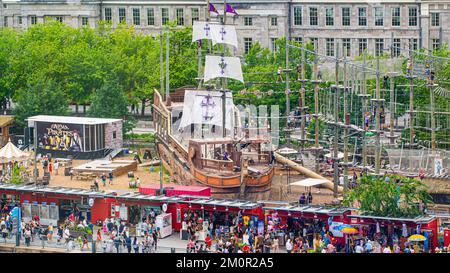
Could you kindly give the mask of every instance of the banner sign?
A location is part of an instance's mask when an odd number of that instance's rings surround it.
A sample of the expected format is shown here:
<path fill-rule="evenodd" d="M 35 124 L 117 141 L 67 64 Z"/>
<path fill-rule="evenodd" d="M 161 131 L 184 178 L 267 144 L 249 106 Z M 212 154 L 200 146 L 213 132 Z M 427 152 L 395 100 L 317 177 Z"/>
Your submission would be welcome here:
<path fill-rule="evenodd" d="M 38 147 L 43 149 L 50 150 L 73 151 L 79 152 L 84 151 L 83 146 L 83 125 L 81 124 L 52 123 L 49 122 L 37 122 L 37 129 Z"/>

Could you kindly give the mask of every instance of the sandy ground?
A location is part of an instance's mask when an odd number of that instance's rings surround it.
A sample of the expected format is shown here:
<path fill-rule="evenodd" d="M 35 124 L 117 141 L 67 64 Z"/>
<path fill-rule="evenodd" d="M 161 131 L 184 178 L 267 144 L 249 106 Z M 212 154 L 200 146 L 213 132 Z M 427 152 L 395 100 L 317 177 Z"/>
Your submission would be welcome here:
<path fill-rule="evenodd" d="M 307 193 L 306 187 L 291 186 L 288 191 L 288 174 L 286 171 L 282 171 L 276 168 L 276 173 L 273 180 L 270 192 L 266 195 L 264 199 L 280 201 L 296 202 L 303 192 Z M 53 187 L 57 186 L 75 188 L 90 189 L 90 186 L 93 185 L 93 181 L 89 180 L 82 180 L 70 179 L 70 176 L 64 176 L 64 168 L 60 168 L 58 176 L 54 173 L 51 177 L 49 185 Z M 159 185 L 159 168 L 155 166 L 156 170 L 154 172 L 150 172 L 148 167 L 138 167 L 137 171 L 134 170 L 135 178 L 139 177 L 141 181 L 141 185 Z M 106 187 L 103 186 L 99 177 L 99 184 L 100 190 L 131 191 L 138 191 L 138 189 L 130 189 L 128 185 L 130 178 L 129 179 L 126 173 L 118 177 L 114 177 L 112 185 L 109 185 L 109 179 L 107 179 Z M 334 200 L 332 191 L 324 188 L 312 188 L 313 200 L 313 204 L 329 204 Z M 289 173 L 289 183 L 290 183 L 306 178 L 292 170 Z M 88 162 L 87 160 L 74 160 L 72 166 L 74 167 Z M 165 175 L 164 180 L 165 184 L 169 183 L 169 177 Z M 119 157 L 120 160 L 132 159 L 132 157 Z M 40 163 L 38 166 L 41 176 L 42 174 L 42 166 Z"/>
<path fill-rule="evenodd" d="M 74 177 L 72 181 L 69 176 L 64 176 L 64 167 L 59 169 L 58 176 L 54 172 L 50 179 L 49 186 L 53 187 L 58 186 L 64 187 L 77 188 L 90 189 L 90 186 L 93 185 L 93 180 L 76 180 Z M 130 177 L 129 179 L 126 173 L 122 175 L 114 178 L 113 179 L 112 185 L 109 185 L 109 179 L 107 179 L 106 187 L 104 187 L 99 176 L 99 186 L 100 190 L 134 191 L 138 191 L 137 189 L 133 189 L 129 188 L 128 184 L 130 181 Z M 139 177 L 142 185 L 156 184 L 159 185 L 159 167 L 154 167 L 157 169 L 153 172 L 150 172 L 149 167 L 138 167 L 137 171 L 134 171 L 135 178 Z M 78 166 L 88 162 L 88 160 L 73 160 L 72 167 Z M 132 157 L 121 157 L 117 159 L 124 160 L 132 160 Z M 41 175 L 42 173 L 42 165 L 40 163 L 38 166 Z M 164 175 L 164 183 L 168 183 L 168 177 Z M 144 164 L 147 161 L 143 161 Z"/>
<path fill-rule="evenodd" d="M 290 189 L 288 189 L 288 172 L 276 169 L 276 172 L 273 179 L 272 184 L 270 195 L 270 200 L 275 200 L 293 202 L 297 202 L 302 193 L 307 194 L 307 189 L 304 187 L 294 186 L 290 186 Z M 330 204 L 334 200 L 332 191 L 324 188 L 319 188 L 313 187 L 311 190 L 313 197 L 313 204 Z M 289 173 L 289 184 L 306 178 L 308 178 L 296 172 L 291 170 Z M 280 190 L 282 194 L 280 199 Z M 282 175 L 279 174 L 282 173 Z"/>

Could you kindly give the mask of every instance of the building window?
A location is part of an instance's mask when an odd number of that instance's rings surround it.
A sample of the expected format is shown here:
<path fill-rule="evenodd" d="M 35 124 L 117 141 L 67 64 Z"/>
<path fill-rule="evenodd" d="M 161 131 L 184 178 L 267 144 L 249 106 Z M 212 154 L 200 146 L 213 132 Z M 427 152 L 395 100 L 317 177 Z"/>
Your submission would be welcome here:
<path fill-rule="evenodd" d="M 184 24 L 184 10 L 180 8 L 177 8 L 176 11 L 176 15 L 177 25 L 179 26 L 183 26 Z"/>
<path fill-rule="evenodd" d="M 318 24 L 318 8 L 314 7 L 310 7 L 309 9 L 310 19 L 309 17 L 310 21 L 310 25 L 315 26 L 319 25 Z"/>
<path fill-rule="evenodd" d="M 334 24 L 334 8 L 332 7 L 326 7 L 326 25 L 329 26 L 333 26 Z"/>
<path fill-rule="evenodd" d="M 348 7 L 343 7 L 342 10 L 342 25 L 345 26 L 350 26 L 351 24 L 351 19 L 350 8 Z"/>
<path fill-rule="evenodd" d="M 367 48 L 367 39 L 365 38 L 360 38 L 362 39 L 358 39 L 359 55 L 362 55 L 363 53 Z"/>
<path fill-rule="evenodd" d="M 374 9 L 375 15 L 375 26 L 383 26 L 384 24 L 384 8 L 382 7 L 375 7 L 375 11 Z"/>
<path fill-rule="evenodd" d="M 400 21 L 401 23 L 400 16 L 400 7 L 395 7 L 391 9 L 392 13 L 392 26 L 400 26 Z"/>
<path fill-rule="evenodd" d="M 440 14 L 438 13 L 431 13 L 431 26 L 440 26 Z"/>
<path fill-rule="evenodd" d="M 417 7 L 410 7 L 409 10 L 409 26 L 417 26 Z"/>
<path fill-rule="evenodd" d="M 276 44 L 277 38 L 271 38 L 271 48 L 272 52 L 277 52 L 278 50 L 278 48 Z"/>
<path fill-rule="evenodd" d="M 294 25 L 302 25 L 302 7 L 300 6 L 294 6 Z"/>
<path fill-rule="evenodd" d="M 245 18 L 244 16 L 244 25 L 247 26 L 251 26 L 253 25 L 253 21 L 252 19 L 254 18 L 250 17 L 246 16 Z"/>
<path fill-rule="evenodd" d="M 112 18 L 112 12 L 111 8 L 105 8 L 104 13 L 104 20 L 108 22 L 111 22 Z"/>
<path fill-rule="evenodd" d="M 87 26 L 88 24 L 88 17 L 82 17 L 82 26 Z"/>
<path fill-rule="evenodd" d="M 147 24 L 150 25 L 155 25 L 155 16 L 154 9 L 152 8 L 148 8 L 147 11 Z"/>
<path fill-rule="evenodd" d="M 366 26 L 367 24 L 367 9 L 364 7 L 360 8 L 358 8 L 358 18 L 359 26 Z"/>
<path fill-rule="evenodd" d="M 271 19 L 271 26 L 277 26 L 278 25 L 277 18 L 276 16 L 272 16 Z"/>
<path fill-rule="evenodd" d="M 132 13 L 133 11 L 133 24 L 136 25 L 140 25 L 140 9 L 138 8 L 133 8 Z"/>
<path fill-rule="evenodd" d="M 294 41 L 297 43 L 298 43 L 302 44 L 303 42 L 303 38 L 301 37 L 294 37 Z"/>
<path fill-rule="evenodd" d="M 252 38 L 244 38 L 244 49 L 245 53 L 248 53 L 252 46 L 253 40 Z"/>
<path fill-rule="evenodd" d="M 343 38 L 342 40 L 343 50 L 344 56 L 349 57 L 351 56 L 351 39 L 349 38 Z"/>
<path fill-rule="evenodd" d="M 119 8 L 119 21 L 120 23 L 125 22 L 126 22 L 126 9 L 124 8 Z"/>
<path fill-rule="evenodd" d="M 63 22 L 63 17 L 61 16 L 55 16 L 55 20 L 61 23 Z"/>
<path fill-rule="evenodd" d="M 169 21 L 169 12 L 168 8 L 163 8 L 162 7 L 161 12 L 162 25 L 166 25 Z"/>
<path fill-rule="evenodd" d="M 116 131 L 113 131 L 113 139 L 116 139 L 117 137 L 117 135 Z"/>
<path fill-rule="evenodd" d="M 400 56 L 401 42 L 400 38 L 395 38 L 393 39 L 392 50 L 392 57 L 398 57 Z"/>
<path fill-rule="evenodd" d="M 18 24 L 21 25 L 22 25 L 22 16 L 18 16 Z"/>
<path fill-rule="evenodd" d="M 377 38 L 376 40 L 375 38 L 375 55 L 377 56 L 381 56 L 383 55 L 384 43 L 384 39 Z"/>
<path fill-rule="evenodd" d="M 194 21 L 199 21 L 199 9 L 197 8 L 193 8 L 191 9 L 192 21 L 192 26 L 194 23 Z"/>
<path fill-rule="evenodd" d="M 31 16 L 31 25 L 33 25 L 37 24 L 37 17 L 35 16 Z"/>
<path fill-rule="evenodd" d="M 335 49 L 334 48 L 334 38 L 326 38 L 326 55 L 329 56 L 334 56 Z"/>
<path fill-rule="evenodd" d="M 416 38 L 410 38 L 409 41 L 409 48 L 412 50 L 417 50 L 418 48 L 418 39 Z"/>
<path fill-rule="evenodd" d="M 318 38 L 309 38 L 311 43 L 312 43 L 313 47 L 314 47 L 314 51 L 317 52 L 318 48 Z"/>
<path fill-rule="evenodd" d="M 440 39 L 432 39 L 432 49 L 435 50 L 439 49 L 440 47 Z"/>

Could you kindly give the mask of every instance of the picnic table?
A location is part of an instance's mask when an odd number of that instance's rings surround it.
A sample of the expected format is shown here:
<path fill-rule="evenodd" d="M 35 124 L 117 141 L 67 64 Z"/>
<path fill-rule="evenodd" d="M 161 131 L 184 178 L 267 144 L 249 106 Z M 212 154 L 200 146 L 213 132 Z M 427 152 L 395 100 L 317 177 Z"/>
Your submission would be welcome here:
<path fill-rule="evenodd" d="M 79 172 L 81 173 L 76 173 L 75 175 L 75 179 L 80 180 L 88 180 L 95 179 L 96 175 L 94 173 L 88 172 Z"/>

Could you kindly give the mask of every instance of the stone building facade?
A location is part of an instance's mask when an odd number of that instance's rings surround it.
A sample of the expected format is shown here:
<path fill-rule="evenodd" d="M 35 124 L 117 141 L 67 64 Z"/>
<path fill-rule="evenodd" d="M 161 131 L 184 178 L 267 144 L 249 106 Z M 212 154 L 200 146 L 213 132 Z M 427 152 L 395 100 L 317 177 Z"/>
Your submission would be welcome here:
<path fill-rule="evenodd" d="M 334 56 L 336 44 L 339 44 L 340 56 L 344 52 L 350 57 L 358 56 L 365 48 L 371 53 L 406 54 L 409 48 L 431 48 L 450 43 L 450 0 L 282 0 L 230 0 L 229 2 L 240 15 L 227 14 L 226 22 L 236 25 L 239 45 L 238 55 L 242 54 L 254 43 L 258 42 L 264 47 L 276 50 L 274 40 L 287 35 L 292 39 L 299 41 L 312 41 L 316 44 L 318 52 L 325 55 Z M 166 21 L 176 21 L 180 27 L 192 24 L 193 20 L 205 20 L 208 16 L 205 0 L 67 0 L 1 0 L 0 23 L 2 27 L 26 28 L 35 23 L 42 23 L 49 18 L 59 20 L 75 27 L 89 26 L 94 28 L 100 19 L 111 21 L 112 25 L 117 26 L 122 20 L 137 30 L 147 34 L 157 35 Z M 223 1 L 211 0 L 219 11 L 223 12 Z M 215 13 L 210 14 L 211 20 L 221 20 Z"/>

